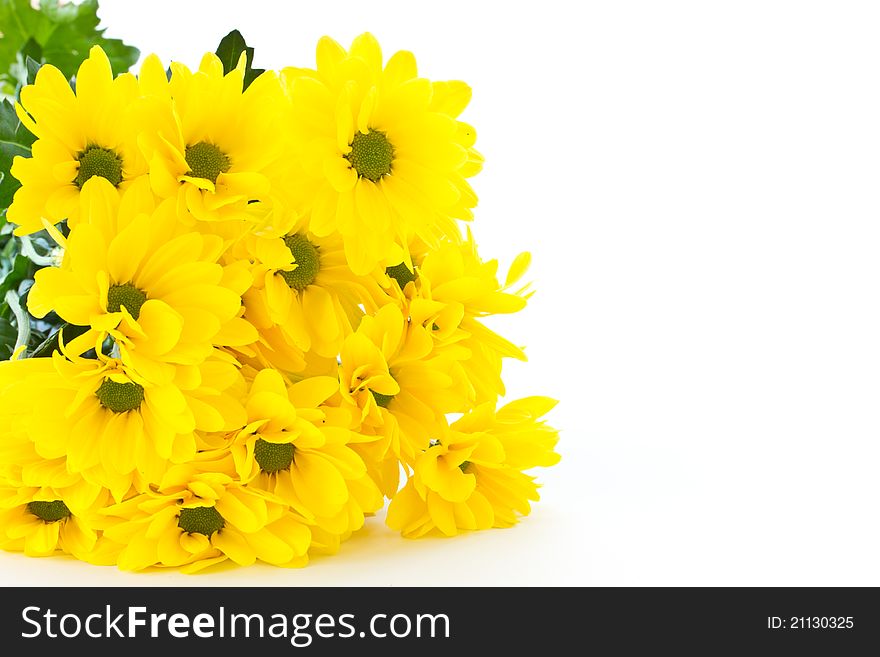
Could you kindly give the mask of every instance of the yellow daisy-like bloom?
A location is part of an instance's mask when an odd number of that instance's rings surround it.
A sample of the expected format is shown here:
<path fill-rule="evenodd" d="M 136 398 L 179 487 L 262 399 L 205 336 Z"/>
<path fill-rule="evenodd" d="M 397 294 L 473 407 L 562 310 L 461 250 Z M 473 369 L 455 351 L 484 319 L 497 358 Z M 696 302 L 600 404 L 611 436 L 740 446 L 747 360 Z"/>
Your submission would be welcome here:
<path fill-rule="evenodd" d="M 12 551 L 22 551 L 31 556 L 43 556 L 61 551 L 93 564 L 106 565 L 115 563 L 115 558 L 101 539 L 100 532 L 107 523 L 99 511 L 111 501 L 109 491 L 68 470 L 66 457 L 47 459 L 41 456 L 25 430 L 31 418 L 28 408 L 4 409 L 0 429 L 0 548 Z M 0 380 L 0 393 L 10 382 L 3 376 Z M 36 524 L 35 517 L 43 521 Z"/>
<path fill-rule="evenodd" d="M 293 513 L 264 492 L 235 483 L 228 475 L 216 473 L 194 474 L 188 482 L 168 482 L 157 492 L 148 492 L 106 509 L 105 513 L 116 521 L 104 531 L 105 538 L 117 545 L 119 569 L 136 571 L 154 566 L 179 567 L 183 572 L 192 573 L 228 560 L 240 565 L 252 565 L 257 559 L 271 564 L 288 567 L 300 567 L 306 565 L 311 536 L 309 528 Z"/>
<path fill-rule="evenodd" d="M 211 360 L 198 367 L 181 368 L 174 382 L 155 384 L 139 377 L 117 360 L 100 355 L 97 360 L 72 357 L 71 361 L 57 353 L 53 356 L 0 363 L 0 379 L 10 382 L 0 400 L 0 414 L 26 414 L 19 426 L 33 440 L 37 453 L 45 459 L 66 458 L 66 468 L 73 473 L 80 473 L 87 481 L 110 489 L 115 500 L 121 500 L 136 482 L 143 487 L 160 480 L 170 462 L 185 462 L 194 458 L 196 451 L 195 428 L 210 431 L 229 430 L 244 425 L 244 413 L 240 403 L 223 391 L 235 385 L 238 374 L 233 365 Z"/>
<path fill-rule="evenodd" d="M 383 449 L 389 449 L 406 463 L 410 463 L 444 421 L 444 414 L 468 410 L 473 399 L 473 390 L 458 362 L 432 353 L 433 345 L 432 338 L 419 327 L 414 327 L 395 305 L 387 305 L 372 316 L 364 317 L 357 331 L 346 339 L 343 345 L 339 370 L 339 390 L 344 404 L 358 411 L 363 433 L 386 436 Z"/>
<path fill-rule="evenodd" d="M 552 451 L 557 439 L 557 432 L 538 420 L 557 403 L 541 396 L 514 401 L 495 413 L 489 403 L 466 415 L 440 434 L 416 460 L 413 476 L 391 502 L 386 519 L 388 526 L 413 539 L 433 532 L 452 537 L 462 530 L 475 530 L 511 526 L 531 511 L 529 502 L 539 500 L 534 478 L 524 473 L 524 469 L 555 464 L 560 457 Z"/>
<path fill-rule="evenodd" d="M 237 68 L 224 75 L 222 63 L 214 54 L 207 53 L 195 73 L 176 61 L 171 64 L 171 79 L 167 78 L 165 68 L 154 54 L 145 59 L 139 75 L 139 89 L 145 99 L 141 117 L 149 127 L 141 141 L 149 166 L 149 175 L 153 191 L 160 197 L 174 199 L 181 214 L 187 213 L 199 221 L 255 221 L 252 209 L 247 204 L 270 199 L 273 185 L 271 169 L 282 149 L 277 134 L 279 118 L 286 102 L 277 74 L 268 71 L 243 91 L 244 57 Z"/>
<path fill-rule="evenodd" d="M 358 274 L 368 274 L 377 264 L 390 265 L 409 257 L 405 247 L 414 236 L 433 246 L 442 235 L 457 235 L 456 219 L 469 219 L 477 199 L 466 179 L 479 171 L 483 159 L 473 149 L 475 130 L 457 118 L 471 98 L 470 88 L 462 82 L 434 82 L 418 77 L 415 59 L 410 52 L 398 51 L 384 66 L 380 47 L 372 35 L 364 34 L 355 39 L 348 52 L 327 36 L 317 44 L 317 70 L 290 68 L 282 70 L 291 98 L 290 130 L 296 159 L 303 167 L 291 177 L 290 192 L 294 203 L 303 211 L 311 211 L 310 231 L 321 236 L 341 232 L 350 266 Z"/>
<path fill-rule="evenodd" d="M 249 323 L 239 317 L 241 306 L 240 294 L 249 283 L 249 277 L 243 283 L 238 280 L 240 269 L 228 273 L 217 261 L 224 246 L 219 237 L 186 231 L 180 226 L 171 206 L 164 206 L 149 214 L 138 214 L 129 219 L 122 211 L 119 217 L 78 225 L 64 242 L 65 253 L 60 267 L 47 267 L 38 271 L 28 297 L 28 308 L 35 317 L 43 317 L 53 310 L 66 322 L 92 328 L 77 340 L 75 351 L 91 348 L 107 336 L 112 337 L 119 348 L 123 360 L 143 376 L 155 382 L 168 382 L 174 375 L 174 366 L 199 364 L 213 353 L 215 345 L 249 344 L 257 338 L 257 333 Z"/>
<path fill-rule="evenodd" d="M 382 496 L 366 475 L 366 468 L 359 455 L 348 446 L 351 441 L 367 439 L 350 431 L 351 415 L 343 410 L 323 405 L 338 389 L 338 379 L 329 377 L 311 377 L 289 386 L 276 370 L 259 371 L 254 379 L 245 404 L 249 423 L 233 437 L 229 447 L 238 477 L 248 485 L 274 494 L 311 524 L 317 524 L 335 534 L 351 533 L 363 525 L 365 513 L 374 512 L 382 506 Z"/>
<path fill-rule="evenodd" d="M 511 291 L 527 269 L 530 258 L 528 253 L 520 254 L 513 263 L 502 286 L 497 279 L 498 264 L 496 260 L 482 261 L 469 230 L 467 239 L 462 243 L 443 242 L 438 248 L 427 253 L 412 271 L 402 263 L 387 270 L 390 281 L 389 293 L 406 311 L 414 324 L 421 327 L 433 338 L 437 351 L 459 361 L 476 392 L 476 403 L 493 402 L 506 391 L 501 376 L 502 359 L 506 357 L 527 360 L 523 350 L 485 326 L 479 319 L 492 315 L 518 312 L 524 308 L 531 293 L 527 286 Z"/>
<path fill-rule="evenodd" d="M 57 460 L 47 463 L 33 464 L 28 468 L 19 468 L 19 476 L 0 481 L 0 548 L 11 551 L 22 551 L 29 556 L 48 556 L 58 551 L 71 554 L 78 559 L 95 562 L 100 560 L 95 553 L 101 519 L 98 512 L 107 503 L 109 496 L 106 490 L 85 481 L 80 477 L 66 472 L 63 460 Z"/>
<path fill-rule="evenodd" d="M 43 218 L 54 224 L 67 218 L 69 226 L 75 226 L 106 195 L 118 196 L 136 185 L 148 185 L 146 163 L 137 146 L 138 131 L 132 120 L 131 108 L 139 96 L 137 81 L 133 75 L 126 73 L 114 79 L 108 58 L 100 47 L 95 46 L 77 72 L 75 93 L 61 71 L 50 65 L 41 66 L 34 83 L 22 89 L 21 104 L 16 107 L 20 120 L 38 139 L 33 145 L 31 158 L 15 157 L 11 172 L 22 184 L 7 212 L 7 218 L 18 226 L 15 234 L 26 235 L 43 229 Z"/>
<path fill-rule="evenodd" d="M 558 441 L 558 430 L 548 425 L 542 418 L 554 408 L 558 402 L 548 397 L 534 396 L 511 401 L 496 411 L 493 404 L 488 403 L 482 404 L 465 414 L 452 425 L 452 429 L 464 433 L 484 433 L 498 439 L 504 450 L 506 466 L 522 470 L 537 467 L 549 467 L 559 462 L 560 456 L 553 451 Z"/>
<path fill-rule="evenodd" d="M 309 351 L 326 358 L 336 358 L 345 337 L 350 335 L 364 313 L 363 307 L 372 312 L 377 306 L 376 300 L 382 294 L 376 278 L 356 276 L 348 266 L 340 238 L 336 236 L 321 238 L 309 233 L 295 232 L 282 237 L 255 238 L 250 249 L 254 263 L 254 276 L 256 283 L 244 296 L 245 316 L 267 339 L 276 351 L 284 351 L 293 359 Z"/>

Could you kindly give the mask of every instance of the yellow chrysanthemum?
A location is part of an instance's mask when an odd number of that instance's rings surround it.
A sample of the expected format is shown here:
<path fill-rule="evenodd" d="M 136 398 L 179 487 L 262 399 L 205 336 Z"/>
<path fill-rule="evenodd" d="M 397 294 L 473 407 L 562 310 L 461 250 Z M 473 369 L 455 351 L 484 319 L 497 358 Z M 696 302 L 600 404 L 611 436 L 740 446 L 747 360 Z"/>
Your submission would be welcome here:
<path fill-rule="evenodd" d="M 48 556 L 58 551 L 71 554 L 78 559 L 95 562 L 100 560 L 95 550 L 102 519 L 98 513 L 110 498 L 106 490 L 66 471 L 63 459 L 47 463 L 31 463 L 29 467 L 18 467 L 18 476 L 0 481 L 0 548 L 11 551 L 22 551 L 29 556 Z"/>
<path fill-rule="evenodd" d="M 385 436 L 384 449 L 388 449 L 408 464 L 430 439 L 435 429 L 442 425 L 445 413 L 467 411 L 474 394 L 458 362 L 432 353 L 433 345 L 432 338 L 419 327 L 414 327 L 395 305 L 387 305 L 372 316 L 364 317 L 357 331 L 346 339 L 343 345 L 339 369 L 340 393 L 344 404 L 357 410 L 363 433 Z M 388 491 L 386 481 L 382 489 Z"/>
<path fill-rule="evenodd" d="M 309 529 L 296 515 L 261 491 L 236 484 L 228 475 L 213 473 L 195 474 L 186 482 L 169 482 L 157 492 L 148 492 L 106 509 L 105 513 L 116 521 L 103 532 L 106 538 L 118 546 L 117 564 L 122 570 L 141 570 L 154 566 L 180 567 L 183 572 L 192 573 L 227 560 L 243 565 L 253 564 L 257 559 L 277 566 L 300 567 L 306 564 L 311 535 Z"/>
<path fill-rule="evenodd" d="M 412 538 L 435 532 L 454 537 L 461 530 L 474 530 L 511 526 L 531 511 L 529 502 L 539 500 L 534 478 L 524 473 L 524 469 L 555 464 L 560 458 L 552 451 L 557 439 L 557 432 L 538 420 L 556 404 L 548 398 L 535 397 L 514 401 L 495 413 L 488 404 L 479 407 L 442 432 L 416 460 L 413 476 L 391 502 L 386 519 L 388 526 Z"/>
<path fill-rule="evenodd" d="M 493 404 L 481 404 L 457 420 L 451 427 L 458 432 L 475 434 L 484 433 L 498 439 L 505 452 L 505 465 L 517 469 L 528 469 L 536 467 L 549 467 L 559 462 L 560 456 L 553 451 L 558 441 L 558 430 L 548 425 L 542 418 L 554 408 L 558 402 L 548 397 L 534 396 L 511 401 L 496 411 Z"/>
<path fill-rule="evenodd" d="M 35 317 L 43 317 L 53 310 L 67 322 L 92 329 L 77 340 L 75 351 L 91 348 L 107 336 L 113 338 L 125 362 L 143 376 L 155 382 L 168 382 L 174 375 L 174 366 L 199 364 L 211 355 L 215 346 L 249 344 L 256 339 L 257 333 L 249 323 L 238 317 L 241 307 L 240 293 L 251 283 L 245 268 L 226 270 L 217 261 L 224 246 L 220 237 L 185 230 L 179 223 L 172 206 L 165 205 L 150 214 L 137 214 L 131 219 L 121 212 L 118 222 L 115 216 L 78 225 L 64 242 L 65 252 L 61 266 L 44 268 L 38 271 L 28 297 L 28 308 Z"/>
<path fill-rule="evenodd" d="M 464 82 L 436 82 L 418 77 L 414 55 L 403 50 L 392 56 L 384 67 L 380 48 L 373 35 L 365 34 L 355 39 L 348 52 L 327 36 L 317 44 L 317 70 L 290 68 L 282 70 L 291 98 L 290 130 L 296 162 L 302 164 L 290 180 L 291 199 L 303 211 L 311 211 L 310 231 L 323 237 L 337 231 L 342 235 L 349 264 L 357 274 L 367 274 L 378 264 L 391 265 L 409 257 L 405 247 L 413 236 L 432 246 L 442 235 L 458 235 L 455 219 L 469 219 L 477 199 L 465 178 L 478 172 L 483 159 L 473 149 L 475 130 L 457 118 L 470 100 L 471 90 Z"/>
<path fill-rule="evenodd" d="M 132 108 L 139 95 L 137 81 L 133 75 L 126 73 L 114 78 L 108 58 L 100 47 L 95 46 L 77 72 L 75 93 L 61 71 L 50 65 L 41 66 L 34 83 L 22 89 L 20 105 L 16 108 L 21 121 L 38 139 L 33 145 L 31 158 L 15 157 L 11 172 L 22 184 L 7 212 L 9 221 L 18 225 L 15 234 L 26 235 L 43 229 L 43 217 L 54 224 L 66 219 L 72 227 L 109 193 L 117 197 L 135 185 L 148 186 L 146 163 L 137 146 L 139 131 L 133 121 Z"/>
<path fill-rule="evenodd" d="M 110 489 L 115 499 L 121 500 L 135 484 L 144 487 L 161 479 L 169 462 L 185 462 L 195 457 L 195 428 L 210 431 L 230 430 L 244 425 L 244 412 L 236 398 L 223 392 L 235 385 L 238 374 L 233 366 L 219 361 L 209 361 L 201 365 L 179 368 L 174 381 L 157 385 L 137 376 L 117 360 L 101 356 L 96 360 L 80 358 L 67 359 L 57 353 L 51 358 L 38 358 L 0 363 L 0 382 L 8 382 L 0 399 L 0 415 L 25 414 L 19 426 L 33 440 L 37 452 L 45 459 L 65 458 L 69 472 L 80 473 L 88 481 Z"/>
<path fill-rule="evenodd" d="M 529 253 L 522 253 L 513 263 L 502 287 L 497 278 L 498 264 L 496 260 L 482 261 L 469 230 L 467 239 L 460 243 L 446 241 L 424 255 L 412 271 L 402 263 L 387 270 L 390 280 L 389 293 L 406 311 L 414 324 L 423 328 L 434 340 L 438 353 L 444 353 L 460 362 L 476 392 L 476 403 L 493 402 L 506 391 L 501 376 L 502 357 L 526 360 L 523 350 L 484 325 L 479 319 L 496 314 L 513 313 L 522 310 L 531 294 L 526 286 L 514 291 L 509 289 L 519 281 L 529 264 Z"/>
<path fill-rule="evenodd" d="M 347 264 L 341 241 L 337 236 L 321 238 L 309 233 L 295 232 L 282 237 L 255 238 L 249 250 L 254 264 L 255 285 L 244 295 L 245 318 L 257 328 L 276 352 L 285 351 L 294 360 L 308 351 L 325 358 L 336 358 L 345 337 L 350 335 L 364 313 L 364 308 L 371 311 L 377 307 L 376 300 L 382 293 L 376 278 L 355 276 Z"/>
<path fill-rule="evenodd" d="M 272 196 L 271 166 L 282 152 L 278 136 L 279 117 L 286 101 L 277 74 L 268 72 L 257 79 L 244 92 L 244 58 L 238 68 L 224 75 L 222 63 L 215 55 L 207 52 L 196 72 L 177 62 L 172 62 L 170 80 L 157 56 L 146 57 L 139 74 L 139 89 L 144 98 L 141 117 L 148 127 L 141 141 L 149 166 L 149 175 L 153 191 L 161 198 L 174 199 L 181 214 L 187 213 L 199 221 L 254 221 L 254 201 L 269 201 Z"/>
<path fill-rule="evenodd" d="M 382 496 L 367 475 L 366 468 L 358 454 L 349 447 L 349 442 L 369 440 L 350 431 L 351 415 L 344 410 L 324 405 L 325 401 L 337 392 L 338 380 L 330 377 L 311 377 L 289 386 L 276 370 L 262 370 L 255 377 L 245 404 L 249 423 L 232 438 L 229 448 L 240 481 L 275 495 L 311 524 L 316 524 L 335 534 L 347 534 L 360 528 L 364 521 L 364 514 L 373 512 L 382 506 Z"/>

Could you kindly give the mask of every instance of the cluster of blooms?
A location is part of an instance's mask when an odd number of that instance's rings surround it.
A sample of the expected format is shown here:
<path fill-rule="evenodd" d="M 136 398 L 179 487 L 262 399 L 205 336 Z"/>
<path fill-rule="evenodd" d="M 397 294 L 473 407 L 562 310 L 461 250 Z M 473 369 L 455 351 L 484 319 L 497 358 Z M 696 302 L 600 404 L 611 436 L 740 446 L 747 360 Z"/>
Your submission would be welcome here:
<path fill-rule="evenodd" d="M 497 279 L 497 261 L 481 261 L 469 230 L 463 235 L 457 221 L 470 219 L 477 199 L 467 180 L 482 168 L 473 128 L 457 118 L 471 98 L 464 82 L 432 82 L 418 76 L 412 53 L 399 51 L 384 64 L 378 42 L 365 33 L 347 51 L 328 37 L 318 43 L 316 69 L 292 68 L 267 72 L 245 85 L 246 61 L 227 73 L 216 55 L 206 54 L 196 72 L 176 62 L 167 71 L 155 55 L 146 58 L 138 75 L 113 75 L 105 53 L 94 47 L 71 85 L 56 68 L 45 66 L 21 93 L 18 117 L 37 137 L 30 158 L 16 158 L 11 172 L 22 183 L 7 214 L 20 236 L 47 229 L 63 250 L 57 266 L 39 270 L 26 302 L 34 317 L 57 316 L 75 330 L 60 332 L 60 349 L 47 358 L 18 357 L 0 364 L 0 547 L 33 555 L 67 552 L 82 560 L 137 570 L 159 565 L 195 571 L 223 561 L 303 566 L 311 553 L 331 553 L 390 498 L 386 524 L 409 537 L 509 526 L 538 498 L 530 468 L 555 464 L 557 432 L 541 420 L 555 403 L 544 397 L 525 398 L 496 409 L 502 394 L 501 359 L 525 357 L 519 348 L 483 325 L 481 317 L 522 310 L 530 293 L 515 286 L 528 265 L 527 253 L 516 258 L 503 285 Z"/>

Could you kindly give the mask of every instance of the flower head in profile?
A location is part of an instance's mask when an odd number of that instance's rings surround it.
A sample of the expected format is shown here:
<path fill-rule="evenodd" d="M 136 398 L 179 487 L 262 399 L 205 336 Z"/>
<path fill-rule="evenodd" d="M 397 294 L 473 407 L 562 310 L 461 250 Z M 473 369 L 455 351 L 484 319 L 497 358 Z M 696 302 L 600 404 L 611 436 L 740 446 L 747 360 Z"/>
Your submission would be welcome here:
<path fill-rule="evenodd" d="M 482 319 L 491 315 L 514 313 L 523 309 L 532 293 L 527 285 L 513 289 L 528 267 L 531 255 L 522 252 L 514 261 L 502 286 L 498 279 L 498 262 L 494 260 L 484 262 L 480 257 L 469 230 L 465 241 L 445 241 L 417 259 L 417 264 L 410 269 L 404 262 L 387 269 L 387 295 L 407 313 L 414 326 L 422 328 L 433 340 L 436 352 L 453 358 L 460 363 L 476 393 L 476 403 L 493 402 L 506 391 L 501 376 L 503 358 L 527 359 L 523 350 L 485 325 Z"/>
<path fill-rule="evenodd" d="M 530 502 L 539 499 L 534 478 L 522 471 L 537 466 L 550 466 L 560 459 L 554 451 L 558 433 L 539 419 L 556 404 L 548 398 L 534 397 L 512 402 L 495 413 L 490 405 L 482 405 L 440 433 L 416 460 L 413 476 L 391 502 L 387 517 L 388 526 L 412 538 L 434 533 L 453 536 L 464 530 L 476 530 L 511 526 L 531 511 Z"/>
<path fill-rule="evenodd" d="M 434 353 L 431 337 L 408 321 L 396 305 L 388 304 L 371 316 L 364 317 L 357 331 L 347 338 L 343 345 L 339 370 L 339 391 L 344 405 L 354 411 L 359 418 L 362 432 L 383 436 L 385 440 L 376 443 L 368 449 L 385 449 L 409 464 L 428 441 L 435 430 L 442 426 L 445 414 L 468 410 L 474 394 L 459 363 L 452 359 Z"/>
<path fill-rule="evenodd" d="M 23 124 L 38 138 L 32 148 L 32 158 L 16 157 L 10 173 L 22 183 L 7 213 L 8 220 L 17 225 L 16 234 L 26 235 L 43 229 L 43 218 L 54 224 L 66 219 L 73 227 L 107 196 L 118 197 L 134 186 L 148 186 L 146 162 L 138 147 L 138 130 L 131 111 L 139 95 L 137 81 L 133 75 L 126 73 L 114 78 L 108 58 L 99 46 L 94 46 L 77 72 L 75 92 L 58 68 L 48 64 L 39 68 L 34 84 L 23 87 L 17 113 Z"/>
<path fill-rule="evenodd" d="M 471 98 L 470 88 L 462 82 L 432 82 L 418 75 L 414 56 L 401 50 L 384 63 L 380 47 L 372 35 L 364 34 L 355 39 L 348 51 L 326 36 L 317 45 L 317 69 L 288 68 L 282 71 L 291 98 L 290 131 L 295 160 L 303 166 L 293 174 L 289 195 L 301 212 L 311 211 L 310 231 L 319 236 L 340 232 L 350 266 L 356 274 L 368 274 L 377 264 L 391 265 L 409 257 L 406 247 L 412 237 L 434 245 L 441 236 L 459 234 L 455 219 L 469 219 L 477 199 L 466 179 L 479 171 L 482 159 L 474 149 L 475 130 L 457 119 Z"/>

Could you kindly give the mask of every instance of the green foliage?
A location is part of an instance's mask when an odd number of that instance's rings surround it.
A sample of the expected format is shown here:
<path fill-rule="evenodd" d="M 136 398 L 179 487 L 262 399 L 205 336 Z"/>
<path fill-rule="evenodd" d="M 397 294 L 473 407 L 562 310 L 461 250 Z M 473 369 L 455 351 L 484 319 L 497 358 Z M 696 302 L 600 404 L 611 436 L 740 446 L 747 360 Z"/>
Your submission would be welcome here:
<path fill-rule="evenodd" d="M 41 0 L 37 9 L 28 0 L 0 0 L 0 359 L 9 359 L 18 339 L 27 337 L 27 355 L 49 356 L 57 347 L 59 333 L 63 330 L 64 341 L 69 341 L 86 329 L 66 325 L 53 313 L 43 319 L 20 322 L 25 326 L 30 325 L 29 334 L 17 325 L 16 311 L 26 320 L 26 298 L 37 270 L 51 261 L 50 254 L 54 243 L 47 233 L 41 232 L 24 241 L 12 235 L 12 226 L 6 223 L 5 213 L 19 184 L 9 172 L 15 156 L 29 157 L 35 137 L 19 122 L 14 105 L 22 87 L 33 83 L 40 65 L 51 64 L 59 68 L 68 79 L 72 79 L 92 46 L 100 45 L 106 53 L 115 73 L 125 72 L 138 60 L 139 51 L 117 39 L 104 38 L 104 29 L 98 29 L 97 0 L 85 0 L 79 4 L 60 4 L 58 0 Z"/>
<path fill-rule="evenodd" d="M 11 292 L 15 295 L 21 308 L 26 308 L 27 295 L 32 285 L 35 273 L 42 267 L 22 252 L 23 241 L 12 236 L 12 225 L 5 225 L 0 232 L 0 360 L 9 358 L 14 348 L 18 334 L 15 314 L 6 301 L 6 295 Z M 62 321 L 52 313 L 45 318 L 38 320 L 31 318 L 30 323 L 31 329 L 27 347 L 29 353 L 46 340 L 48 336 L 59 327 Z M 51 253 L 54 242 L 45 230 L 28 237 L 32 249 L 31 253 L 44 257 Z M 64 334 L 66 341 L 76 336 L 66 330 Z"/>
<path fill-rule="evenodd" d="M 7 291 L 18 295 L 25 293 L 30 284 L 36 270 L 34 263 L 20 253 L 19 243 L 11 234 L 11 226 L 4 226 L 3 233 L 0 237 L 1 246 L 0 251 L 0 359 L 8 359 L 12 353 L 17 340 L 18 329 L 12 324 L 16 321 L 13 312 L 6 300 Z"/>
<path fill-rule="evenodd" d="M 88 55 L 89 48 L 99 44 L 107 54 L 113 68 L 116 73 L 127 71 L 137 60 L 140 51 L 118 39 L 108 39 L 103 36 L 104 29 L 98 29 L 97 0 L 85 0 L 80 4 L 59 4 L 58 0 L 40 0 L 39 9 L 34 9 L 29 0 L 0 0 L 0 32 L 4 33 L 0 41 L 0 94 L 12 97 L 25 82 L 28 74 L 27 57 L 31 57 L 35 62 L 52 64 L 60 69 L 68 79 L 74 76 L 79 65 Z"/>
<path fill-rule="evenodd" d="M 26 80 L 26 84 L 33 84 L 35 81 L 36 75 L 41 65 L 39 61 L 28 55 L 25 59 Z"/>
<path fill-rule="evenodd" d="M 0 317 L 0 359 L 4 360 L 8 360 L 12 355 L 17 338 L 17 329 L 6 317 Z"/>
<path fill-rule="evenodd" d="M 33 347 L 30 357 L 48 357 L 55 351 L 61 351 L 59 341 L 59 336 L 63 336 L 64 343 L 66 344 L 85 333 L 89 328 L 64 323 L 61 327 L 55 330 L 39 344 Z M 33 339 L 30 344 L 34 344 Z"/>
<path fill-rule="evenodd" d="M 19 241 L 13 238 L 11 234 L 11 226 L 4 226 L 0 239 L 0 282 L 0 300 L 11 290 L 18 291 L 25 280 L 32 279 L 36 266 L 28 258 L 21 254 Z M 0 316 L 8 316 L 8 309 L 0 303 Z"/>
<path fill-rule="evenodd" d="M 9 173 L 13 158 L 18 155 L 28 157 L 31 153 L 31 145 L 35 138 L 23 125 L 18 118 L 12 104 L 5 99 L 0 102 L 0 208 L 8 208 L 15 190 L 21 185 Z"/>
<path fill-rule="evenodd" d="M 239 30 L 233 30 L 222 39 L 215 53 L 222 62 L 225 74 L 231 72 L 238 64 L 242 53 L 246 53 L 246 66 L 244 78 L 244 85 L 245 89 L 260 75 L 266 71 L 262 69 L 256 69 L 252 67 L 253 63 L 254 48 L 247 45 Z"/>

